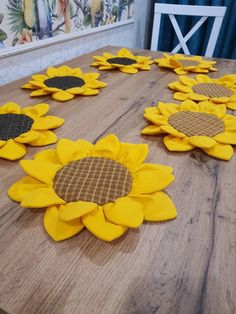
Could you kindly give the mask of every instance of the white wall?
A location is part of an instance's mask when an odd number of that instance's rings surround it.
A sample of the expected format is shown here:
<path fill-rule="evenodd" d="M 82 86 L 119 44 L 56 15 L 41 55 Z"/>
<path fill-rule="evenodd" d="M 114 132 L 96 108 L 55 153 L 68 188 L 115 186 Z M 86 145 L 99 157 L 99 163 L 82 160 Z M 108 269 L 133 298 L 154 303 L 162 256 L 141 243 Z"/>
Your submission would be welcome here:
<path fill-rule="evenodd" d="M 131 48 L 144 48 L 147 40 L 146 34 L 149 20 L 150 0 L 135 0 L 135 22 L 115 28 L 92 34 L 56 44 L 39 48 L 29 51 L 7 56 L 0 58 L 0 85 L 2 85 L 25 76 L 30 75 L 51 66 L 56 65 L 65 61 L 107 45 L 121 46 Z"/>

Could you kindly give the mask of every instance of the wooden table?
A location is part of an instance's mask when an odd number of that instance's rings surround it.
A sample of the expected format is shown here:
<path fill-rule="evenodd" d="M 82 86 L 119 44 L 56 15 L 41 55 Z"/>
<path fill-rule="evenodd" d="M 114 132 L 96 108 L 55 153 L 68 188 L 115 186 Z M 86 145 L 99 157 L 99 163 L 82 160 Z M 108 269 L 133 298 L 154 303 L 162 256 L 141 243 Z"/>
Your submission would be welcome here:
<path fill-rule="evenodd" d="M 176 74 L 153 65 L 151 71 L 144 71 L 131 76 L 120 72 L 102 72 L 101 79 L 108 82 L 109 86 L 101 91 L 97 97 L 78 97 L 66 103 L 57 103 L 49 97 L 29 98 L 29 91 L 24 91 L 18 88 L 30 78 L 25 78 L 1 87 L 1 104 L 11 100 L 23 106 L 47 101 L 51 107 L 50 114 L 65 118 L 66 124 L 56 131 L 58 137 L 67 137 L 73 139 L 84 138 L 93 142 L 107 134 L 114 133 L 123 141 L 149 144 L 150 154 L 147 162 L 154 162 L 173 166 L 176 178 L 174 182 L 167 190 L 174 201 L 178 210 L 178 219 L 164 223 L 145 223 L 137 230 L 130 230 L 121 238 L 111 243 L 101 241 L 85 230 L 77 236 L 63 242 L 53 242 L 43 229 L 43 211 L 24 209 L 9 199 L 6 194 L 8 187 L 24 175 L 18 163 L 0 160 L 0 170 L 1 176 L 0 195 L 1 225 L 0 229 L 1 267 L 0 307 L 10 313 L 51 313 L 79 313 L 83 314 L 100 313 L 135 313 L 139 314 L 162 313 L 190 314 L 195 313 L 230 314 L 236 313 L 236 155 L 228 162 L 216 160 L 197 150 L 187 153 L 171 153 L 164 148 L 162 137 L 140 136 L 140 129 L 147 124 L 142 117 L 144 108 L 153 105 L 158 101 L 172 101 L 172 92 L 168 90 L 167 83 L 178 79 Z M 91 55 L 100 55 L 103 51 L 116 52 L 117 47 L 107 47 L 65 63 L 79 67 L 86 71 L 98 71 L 89 67 L 92 60 Z M 219 59 L 217 65 L 219 72 L 209 74 L 210 77 L 217 77 L 227 73 L 236 73 L 236 61 Z M 28 148 L 27 160 L 39 150 L 46 148 Z M 143 54 L 157 57 L 160 53 L 141 50 Z"/>

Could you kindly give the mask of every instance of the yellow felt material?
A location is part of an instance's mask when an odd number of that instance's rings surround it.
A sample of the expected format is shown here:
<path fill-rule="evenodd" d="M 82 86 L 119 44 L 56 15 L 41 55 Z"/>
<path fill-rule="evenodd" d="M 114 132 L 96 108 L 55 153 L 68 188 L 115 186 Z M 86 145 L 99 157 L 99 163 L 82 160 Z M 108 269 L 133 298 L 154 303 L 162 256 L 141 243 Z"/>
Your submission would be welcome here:
<path fill-rule="evenodd" d="M 196 147 L 203 148 L 209 148 L 213 147 L 216 143 L 216 141 L 214 139 L 207 136 L 191 136 L 189 139 L 190 144 Z"/>
<path fill-rule="evenodd" d="M 234 131 L 226 131 L 215 136 L 214 137 L 215 140 L 220 143 L 227 144 L 232 144 L 236 145 L 236 130 Z"/>
<path fill-rule="evenodd" d="M 236 131 L 236 117 L 231 115 L 226 114 L 224 117 L 224 120 L 223 120 L 226 132 L 227 131 Z"/>
<path fill-rule="evenodd" d="M 25 172 L 29 175 L 38 180 L 46 184 L 53 185 L 53 179 L 57 172 L 61 167 L 60 165 L 55 165 L 51 163 L 45 161 L 33 160 L 20 160 L 20 165 Z"/>
<path fill-rule="evenodd" d="M 173 114 L 179 112 L 180 108 L 179 109 L 179 105 L 175 104 L 170 104 L 166 105 L 165 103 L 159 102 L 158 104 L 158 108 L 161 114 L 167 117 L 168 117 Z"/>
<path fill-rule="evenodd" d="M 83 94 L 85 96 L 93 96 L 98 94 L 99 92 L 99 90 L 97 89 L 93 89 L 88 87 L 84 89 Z"/>
<path fill-rule="evenodd" d="M 167 135 L 169 136 L 165 136 L 163 140 L 165 145 L 168 149 L 168 150 L 173 151 L 180 151 L 184 152 L 185 151 L 189 151 L 195 148 L 194 147 L 194 146 L 190 144 L 189 138 L 177 138 L 171 135 Z"/>
<path fill-rule="evenodd" d="M 59 90 L 61 91 L 52 94 L 52 98 L 57 101 L 66 101 L 70 100 L 74 98 L 74 95 L 67 92 L 67 91 Z"/>
<path fill-rule="evenodd" d="M 199 107 L 194 101 L 190 100 L 185 100 L 187 101 L 183 101 L 180 105 L 180 111 L 186 111 L 199 112 Z"/>
<path fill-rule="evenodd" d="M 148 126 L 143 129 L 142 128 L 141 134 L 146 135 L 153 135 L 162 134 L 164 132 L 161 128 L 161 127 L 154 125 L 150 125 Z"/>
<path fill-rule="evenodd" d="M 174 204 L 170 198 L 165 192 L 160 191 L 154 193 L 149 196 L 142 197 L 134 197 L 134 200 L 138 200 L 142 205 L 142 208 L 145 222 L 146 221 L 163 221 L 172 219 L 176 218 L 177 214 L 176 208 Z"/>
<path fill-rule="evenodd" d="M 13 142 L 15 141 L 11 139 L 7 141 L 5 145 L 0 148 L 0 157 L 5 159 L 12 160 L 16 160 L 22 158 L 26 153 L 27 152 L 25 146 L 22 144 L 15 142 Z"/>
<path fill-rule="evenodd" d="M 135 228 L 139 227 L 142 224 L 143 220 L 142 205 L 138 202 L 127 197 L 117 199 L 114 203 L 115 204 L 109 204 L 108 206 L 104 206 L 104 213 L 107 219 L 112 222 L 118 225 L 121 225 L 126 227 Z"/>
<path fill-rule="evenodd" d="M 47 95 L 50 93 L 44 89 L 37 89 L 39 90 L 35 90 L 29 94 L 31 95 L 29 96 L 34 97 Z"/>
<path fill-rule="evenodd" d="M 182 138 L 185 137 L 185 134 L 176 130 L 175 128 L 169 125 L 163 125 L 160 127 L 164 134 L 165 133 L 169 133 L 171 135 Z"/>
<path fill-rule="evenodd" d="M 0 148 L 6 144 L 6 141 L 2 140 L 0 140 Z"/>
<path fill-rule="evenodd" d="M 120 150 L 117 159 L 118 160 L 129 168 L 129 167 L 133 167 L 139 165 L 144 162 L 149 152 L 149 149 L 147 144 L 135 144 L 125 143 L 121 143 L 120 146 Z"/>
<path fill-rule="evenodd" d="M 103 138 L 97 142 L 92 150 L 91 154 L 94 156 L 98 156 L 111 158 L 115 158 L 117 155 L 119 151 L 120 147 L 120 143 L 117 137 L 113 134 L 112 134 Z"/>
<path fill-rule="evenodd" d="M 10 113 L 19 114 L 20 112 L 20 106 L 17 104 L 13 102 L 8 102 L 6 103 L 2 106 L 0 108 L 0 114 L 5 114 Z"/>
<path fill-rule="evenodd" d="M 45 103 L 41 103 L 39 104 L 35 104 L 37 105 L 27 107 L 22 109 L 22 113 L 28 114 L 32 114 L 38 117 L 44 116 L 49 110 L 49 105 Z"/>
<path fill-rule="evenodd" d="M 80 219 L 76 219 L 72 221 L 68 222 L 61 221 L 59 218 L 59 214 L 58 210 L 56 206 L 52 206 L 48 207 L 44 216 L 44 225 L 45 229 L 51 238 L 56 241 L 59 241 L 67 239 L 75 235 L 81 231 L 84 227 L 82 224 Z"/>
<path fill-rule="evenodd" d="M 61 205 L 59 209 L 59 218 L 64 221 L 70 221 L 83 216 L 96 209 L 98 204 L 90 202 L 79 201 L 77 202 L 71 202 L 65 205 Z"/>
<path fill-rule="evenodd" d="M 133 174 L 133 182 L 132 186 L 131 195 L 133 194 L 142 193 L 151 193 L 165 188 L 174 180 L 174 176 L 170 173 L 170 167 L 163 167 L 161 164 L 160 166 L 155 164 L 143 164 L 143 165 L 139 167 L 138 172 L 137 170 L 135 174 Z"/>
<path fill-rule="evenodd" d="M 232 157 L 233 153 L 233 149 L 231 145 L 217 144 L 213 147 L 208 149 L 203 149 L 207 154 L 216 158 L 226 160 L 230 160 Z"/>
<path fill-rule="evenodd" d="M 49 78 L 45 75 L 39 74 L 35 74 L 37 75 L 32 75 L 32 79 L 38 81 L 39 81 L 43 82 L 47 79 Z"/>
<path fill-rule="evenodd" d="M 21 202 L 21 206 L 23 207 L 34 208 L 42 208 L 53 205 L 58 204 L 58 205 L 63 204 L 66 202 L 59 197 L 57 195 L 52 187 L 42 187 L 44 188 L 40 188 L 31 191 L 26 194 Z"/>
<path fill-rule="evenodd" d="M 29 176 L 25 176 L 27 177 L 24 177 L 15 183 L 9 188 L 8 193 L 9 197 L 13 199 L 15 201 L 21 202 L 26 195 L 30 192 L 38 189 L 41 188 L 45 187 L 45 184 Z"/>
<path fill-rule="evenodd" d="M 14 139 L 14 141 L 18 142 L 19 143 L 29 143 L 38 139 L 40 135 L 39 134 L 39 133 L 32 130 L 31 130 L 27 132 L 22 134 Z"/>
<path fill-rule="evenodd" d="M 60 162 L 56 154 L 56 153 L 55 149 L 47 149 L 39 152 L 34 156 L 34 160 L 43 161 L 49 162 L 54 164 L 56 165 L 60 164 Z"/>
<path fill-rule="evenodd" d="M 97 237 L 105 241 L 111 241 L 117 238 L 118 238 L 123 234 L 124 234 L 127 229 L 126 227 L 114 224 L 107 221 L 106 220 L 103 212 L 102 207 L 99 206 L 99 208 L 86 215 L 82 217 L 82 222 L 85 227 L 92 233 Z"/>
<path fill-rule="evenodd" d="M 64 165 L 74 160 L 75 160 L 75 155 L 77 160 L 80 155 L 80 158 L 86 157 L 86 153 L 82 150 L 79 149 L 79 145 L 75 142 L 68 139 L 61 139 L 58 143 L 56 149 L 56 153 L 60 163 Z"/>
<path fill-rule="evenodd" d="M 52 129 L 56 128 L 60 126 L 64 123 L 64 119 L 62 119 L 58 117 L 51 116 L 48 116 L 44 117 L 40 117 L 36 120 L 34 122 L 32 126 L 32 129 L 37 130 L 45 130 Z"/>
<path fill-rule="evenodd" d="M 39 133 L 39 137 L 35 140 L 31 142 L 30 143 L 31 146 L 43 146 L 55 143 L 57 141 L 57 137 L 55 133 L 51 131 L 46 131 L 46 130 L 44 131 L 38 131 Z"/>
<path fill-rule="evenodd" d="M 124 73 L 130 74 L 134 74 L 138 72 L 138 70 L 132 67 L 127 68 L 129 67 L 123 67 L 119 69 L 121 70 L 120 71 Z"/>

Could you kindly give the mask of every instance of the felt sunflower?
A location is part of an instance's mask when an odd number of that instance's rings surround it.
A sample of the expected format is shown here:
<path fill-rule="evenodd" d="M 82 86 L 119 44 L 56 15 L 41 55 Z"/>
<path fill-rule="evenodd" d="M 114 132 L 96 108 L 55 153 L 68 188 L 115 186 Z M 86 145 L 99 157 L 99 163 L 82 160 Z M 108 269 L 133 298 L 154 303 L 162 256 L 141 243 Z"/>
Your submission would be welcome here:
<path fill-rule="evenodd" d="M 44 226 L 48 234 L 56 241 L 67 239 L 78 233 L 85 227 L 98 238 L 107 241 L 111 241 L 119 237 L 129 228 L 138 228 L 144 221 L 162 221 L 176 218 L 176 210 L 174 204 L 166 193 L 161 190 L 167 187 L 174 179 L 171 167 L 160 165 L 143 163 L 148 153 L 148 146 L 144 144 L 121 143 L 115 135 L 108 135 L 94 145 L 84 140 L 72 141 L 68 139 L 61 139 L 55 149 L 50 149 L 37 153 L 34 160 L 23 160 L 19 163 L 27 175 L 10 187 L 8 194 L 13 200 L 20 202 L 22 207 L 37 208 L 47 207 L 44 219 Z"/>
<path fill-rule="evenodd" d="M 169 55 L 165 53 L 164 53 L 162 58 L 160 58 L 153 60 L 160 66 L 158 67 L 163 67 L 173 69 L 175 73 L 180 74 L 186 74 L 190 72 L 201 73 L 207 73 L 210 71 L 216 71 L 218 70 L 212 66 L 217 63 L 215 61 L 211 61 L 205 60 L 200 56 L 186 56 L 181 54 Z"/>
<path fill-rule="evenodd" d="M 103 53 L 103 56 L 94 56 L 95 62 L 90 65 L 92 66 L 99 67 L 99 70 L 109 70 L 118 69 L 122 72 L 130 74 L 134 74 L 138 72 L 138 70 L 150 70 L 151 68 L 150 66 L 153 62 L 150 57 L 142 56 L 137 56 L 133 55 L 130 51 L 125 48 L 123 48 L 115 55 L 108 53 Z"/>
<path fill-rule="evenodd" d="M 52 116 L 45 116 L 49 109 L 49 105 L 44 103 L 39 104 L 22 108 L 14 102 L 9 102 L 0 107 L 0 158 L 11 160 L 16 160 L 22 157 L 27 153 L 25 145 L 26 144 L 33 146 L 42 146 L 51 144 L 56 142 L 57 138 L 56 134 L 49 130 L 61 126 L 64 122 L 64 120 L 58 117 Z"/>
<path fill-rule="evenodd" d="M 229 76 L 231 75 L 223 76 L 217 79 L 212 79 L 205 75 L 199 74 L 194 79 L 183 75 L 179 76 L 179 82 L 173 82 L 168 84 L 169 88 L 176 91 L 173 96 L 174 99 L 182 101 L 189 99 L 197 101 L 201 101 L 208 100 L 214 104 L 225 104 L 228 109 L 236 110 L 236 94 L 235 75 Z"/>
<path fill-rule="evenodd" d="M 171 103 L 166 103 L 159 102 L 157 107 L 150 107 L 145 109 L 144 117 L 153 123 L 141 131 L 142 134 L 153 135 L 164 133 L 170 134 L 164 137 L 164 145 L 171 151 L 189 151 L 197 147 L 201 149 L 210 156 L 225 160 L 230 160 L 233 154 L 233 149 L 230 144 L 236 145 L 236 117 L 226 113 L 226 108 L 224 104 L 216 106 L 208 101 L 199 102 L 198 104 L 191 100 L 186 100 L 179 105 Z"/>
<path fill-rule="evenodd" d="M 80 68 L 71 68 L 68 66 L 62 66 L 57 68 L 52 67 L 47 69 L 46 75 L 40 74 L 33 75 L 31 80 L 26 84 L 22 86 L 22 88 L 35 90 L 29 95 L 33 97 L 36 96 L 41 96 L 51 94 L 53 99 L 59 101 L 67 101 L 73 99 L 77 95 L 89 96 L 99 94 L 99 89 L 108 85 L 104 82 L 97 80 L 101 74 L 97 73 L 83 73 Z"/>

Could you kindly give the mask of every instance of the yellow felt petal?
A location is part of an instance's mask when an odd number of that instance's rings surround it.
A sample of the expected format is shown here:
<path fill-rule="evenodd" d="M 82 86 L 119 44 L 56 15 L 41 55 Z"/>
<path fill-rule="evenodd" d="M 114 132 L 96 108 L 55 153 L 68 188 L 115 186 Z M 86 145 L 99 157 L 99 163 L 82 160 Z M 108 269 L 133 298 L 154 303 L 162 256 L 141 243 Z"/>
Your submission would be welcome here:
<path fill-rule="evenodd" d="M 209 97 L 204 95 L 192 93 L 190 93 L 189 96 L 189 98 L 193 99 L 191 100 L 201 101 L 208 100 L 209 98 Z"/>
<path fill-rule="evenodd" d="M 127 57 L 132 59 L 133 57 L 134 59 L 134 55 L 128 50 L 129 49 L 123 48 L 121 49 L 120 49 L 117 55 L 120 57 Z"/>
<path fill-rule="evenodd" d="M 107 59 L 115 57 L 115 55 L 105 52 L 104 51 L 103 56 Z"/>
<path fill-rule="evenodd" d="M 90 142 L 83 139 L 80 139 L 75 142 L 77 143 L 80 150 L 85 152 L 86 154 L 90 154 L 91 151 L 94 146 L 94 145 L 90 143 Z"/>
<path fill-rule="evenodd" d="M 125 227 L 135 228 L 139 227 L 142 223 L 143 222 L 143 218 L 142 205 L 138 202 L 128 197 L 118 198 L 114 203 L 115 204 L 109 204 L 106 206 L 104 206 L 104 213 L 107 219 L 112 222 L 118 225 L 127 226 Z"/>
<path fill-rule="evenodd" d="M 204 101 L 199 103 L 199 111 L 205 113 L 212 114 L 219 118 L 223 118 L 225 116 L 226 110 L 226 106 L 224 104 L 220 105 L 213 105 L 209 102 L 208 101 Z"/>
<path fill-rule="evenodd" d="M 139 165 L 144 162 L 149 152 L 149 149 L 147 144 L 135 144 L 125 143 L 121 143 L 120 146 L 120 150 L 117 159 L 119 161 L 128 167 L 131 167 Z"/>
<path fill-rule="evenodd" d="M 58 210 L 56 206 L 51 206 L 49 207 L 48 207 L 44 216 L 44 227 L 47 232 L 52 239 L 56 241 L 59 241 L 67 239 L 75 235 L 80 232 L 83 228 L 84 227 L 82 224 L 80 219 L 76 219 L 72 221 L 68 222 L 64 222 L 59 219 L 59 214 Z"/>
<path fill-rule="evenodd" d="M 52 98 L 55 100 L 60 101 L 66 101 L 70 100 L 74 98 L 74 95 L 67 92 L 67 91 L 62 90 L 58 92 L 52 94 Z"/>
<path fill-rule="evenodd" d="M 56 165 L 46 161 L 34 160 L 20 160 L 20 165 L 25 172 L 29 175 L 38 180 L 44 183 L 48 184 L 52 186 L 53 184 L 53 179 L 57 172 L 61 167 L 61 165 Z"/>
<path fill-rule="evenodd" d="M 58 205 L 67 203 L 59 197 L 57 195 L 53 189 L 49 187 L 45 186 L 44 188 L 39 188 L 31 191 L 26 194 L 21 202 L 21 206 L 23 207 L 34 208 L 43 208 L 49 206 L 58 204 Z"/>
<path fill-rule="evenodd" d="M 211 100 L 213 103 L 219 104 L 223 104 L 228 102 L 229 101 L 229 97 L 212 97 Z"/>
<path fill-rule="evenodd" d="M 174 136 L 179 137 L 185 137 L 185 134 L 181 132 L 180 132 L 171 126 L 169 125 L 164 125 L 160 126 L 160 127 L 163 132 L 164 133 L 168 133 Z"/>
<path fill-rule="evenodd" d="M 98 73 L 83 73 L 80 77 L 86 81 L 90 81 L 97 80 L 100 76 L 100 74 Z"/>
<path fill-rule="evenodd" d="M 128 67 L 127 66 L 119 68 L 120 71 L 124 73 L 130 74 L 134 74 L 138 72 L 138 70 L 132 67 Z"/>
<path fill-rule="evenodd" d="M 61 205 L 59 209 L 59 218 L 64 221 L 70 221 L 83 216 L 96 209 L 98 204 L 90 202 L 79 201 L 77 202 L 71 202 L 65 205 Z"/>
<path fill-rule="evenodd" d="M 36 90 L 30 93 L 30 96 L 34 97 L 47 95 L 51 92 L 49 92 L 43 89 L 39 89 L 37 90 Z"/>
<path fill-rule="evenodd" d="M 169 196 L 164 192 L 163 191 L 159 191 L 155 193 L 154 193 L 149 196 L 144 196 L 134 197 L 134 200 L 138 200 L 142 205 L 142 209 L 145 221 L 163 221 L 172 219 L 176 218 L 177 214 L 176 208 L 173 202 Z"/>
<path fill-rule="evenodd" d="M 45 86 L 46 85 L 42 82 L 34 81 L 29 81 L 29 83 L 37 87 L 38 88 L 44 88 Z"/>
<path fill-rule="evenodd" d="M 88 88 L 92 88 L 94 89 L 106 87 L 107 85 L 106 83 L 101 81 L 95 80 L 94 81 L 90 81 L 86 83 L 86 87 Z"/>
<path fill-rule="evenodd" d="M 10 113 L 19 114 L 21 110 L 20 106 L 17 104 L 13 102 L 8 102 L 6 103 L 2 106 L 0 108 L 0 114 L 5 114 Z"/>
<path fill-rule="evenodd" d="M 82 222 L 85 227 L 92 233 L 97 237 L 105 241 L 111 241 L 117 238 L 118 238 L 123 234 L 124 234 L 127 229 L 126 227 L 114 224 L 109 222 L 105 219 L 102 207 L 99 206 L 99 208 L 86 215 L 82 217 Z"/>
<path fill-rule="evenodd" d="M 225 144 L 232 144 L 236 145 L 236 131 L 227 131 L 223 132 L 215 136 L 214 135 L 214 139 L 218 142 Z"/>
<path fill-rule="evenodd" d="M 52 67 L 49 67 L 47 70 L 47 74 L 49 77 L 53 77 L 57 76 L 57 72 L 58 72 L 56 68 Z"/>
<path fill-rule="evenodd" d="M 26 89 L 31 89 L 32 90 L 37 89 L 37 87 L 29 83 L 27 83 L 23 85 L 22 84 L 21 88 Z"/>
<path fill-rule="evenodd" d="M 52 129 L 56 128 L 60 126 L 64 123 L 64 119 L 58 117 L 52 116 L 48 116 L 44 117 L 40 117 L 35 120 L 32 126 L 32 129 L 35 130 L 45 130 Z"/>
<path fill-rule="evenodd" d="M 173 180 L 174 180 L 174 176 L 171 174 L 172 168 L 166 166 L 154 164 L 142 164 L 138 169 L 133 175 L 133 180 L 132 185 L 131 194 L 144 193 L 150 193 L 158 191 L 163 189 L 169 185 L 170 185 Z"/>
<path fill-rule="evenodd" d="M 226 114 L 223 119 L 224 124 L 226 132 L 227 131 L 236 131 L 236 117 L 231 115 Z"/>
<path fill-rule="evenodd" d="M 65 165 L 74 160 L 81 158 L 86 157 L 86 151 L 81 147 L 75 142 L 71 140 L 67 139 L 60 139 L 58 143 L 56 149 L 56 153 L 59 160 L 61 164 Z"/>
<path fill-rule="evenodd" d="M 26 115 L 28 114 L 33 115 L 39 117 L 40 117 L 46 114 L 49 110 L 49 105 L 45 103 L 41 103 L 36 105 L 23 108 L 21 112 L 26 114 Z"/>
<path fill-rule="evenodd" d="M 42 146 L 51 144 L 56 142 L 57 141 L 57 137 L 55 133 L 51 131 L 46 131 L 47 130 L 43 131 L 38 131 L 39 136 L 36 140 L 29 143 L 32 146 Z"/>
<path fill-rule="evenodd" d="M 187 100 L 189 98 L 189 94 L 187 94 L 179 92 L 175 92 L 173 96 L 174 99 L 182 101 Z"/>
<path fill-rule="evenodd" d="M 207 75 L 205 75 L 200 74 L 196 76 L 196 80 L 200 83 L 212 83 L 211 77 L 210 79 Z"/>
<path fill-rule="evenodd" d="M 227 108 L 232 110 L 236 110 L 236 102 L 230 102 L 232 101 L 229 102 L 226 104 Z"/>
<path fill-rule="evenodd" d="M 150 125 L 148 126 L 143 129 L 142 128 L 141 134 L 146 135 L 151 135 L 162 134 L 163 132 L 163 130 L 158 126 L 154 125 Z"/>
<path fill-rule="evenodd" d="M 173 151 L 189 151 L 195 148 L 194 147 L 194 146 L 190 144 L 189 139 L 190 138 L 178 138 L 174 136 L 170 135 L 164 137 L 164 143 L 168 150 Z"/>
<path fill-rule="evenodd" d="M 39 152 L 34 156 L 34 160 L 42 161 L 46 161 L 52 163 L 56 165 L 59 165 L 60 163 L 59 159 L 57 158 L 56 151 L 55 149 L 47 149 Z"/>
<path fill-rule="evenodd" d="M 231 145 L 217 144 L 213 147 L 208 149 L 202 149 L 203 151 L 209 155 L 219 159 L 228 160 L 230 160 L 233 155 L 233 149 Z"/>
<path fill-rule="evenodd" d="M 180 104 L 180 111 L 186 111 L 199 112 L 199 108 L 198 103 L 197 105 L 194 101 L 190 100 L 187 100 L 185 101 Z"/>
<path fill-rule="evenodd" d="M 160 102 L 158 104 L 158 108 L 161 114 L 167 117 L 169 117 L 171 115 L 180 111 L 180 109 L 179 105 L 175 104 L 167 104 Z"/>
<path fill-rule="evenodd" d="M 209 148 L 213 147 L 216 143 L 216 141 L 214 139 L 207 136 L 191 136 L 189 139 L 190 144 L 196 147 L 203 148 Z"/>
<path fill-rule="evenodd" d="M 35 74 L 37 75 L 33 75 L 32 78 L 32 79 L 36 81 L 43 82 L 47 79 L 48 79 L 48 76 L 40 74 Z"/>
<path fill-rule="evenodd" d="M 75 87 L 73 88 L 67 89 L 66 92 L 67 92 L 74 95 L 78 95 L 83 93 L 84 89 L 83 87 Z"/>
<path fill-rule="evenodd" d="M 107 136 L 98 141 L 94 146 L 91 153 L 92 153 L 93 156 L 98 156 L 111 158 L 115 158 L 117 155 L 120 149 L 120 143 L 118 139 L 114 134 L 111 134 Z"/>
<path fill-rule="evenodd" d="M 145 118 L 153 123 L 159 125 L 157 126 L 161 125 L 165 125 L 168 124 L 168 117 L 166 116 L 160 115 L 162 114 L 152 113 L 146 113 L 144 114 L 144 118 Z"/>
<path fill-rule="evenodd" d="M 7 141 L 5 145 L 0 148 L 0 158 L 2 158 L 10 160 L 16 160 L 22 158 L 27 152 L 27 151 L 24 144 L 22 144 L 18 143 L 11 139 Z"/>
<path fill-rule="evenodd" d="M 31 130 L 25 133 L 22 133 L 21 135 L 14 139 L 16 142 L 21 143 L 29 143 L 36 140 L 39 136 L 38 132 Z"/>
<path fill-rule="evenodd" d="M 84 90 L 82 94 L 82 95 L 87 96 L 93 96 L 99 94 L 99 90 L 98 89 L 94 89 L 87 87 L 85 88 L 84 89 Z"/>
<path fill-rule="evenodd" d="M 180 82 L 187 86 L 191 86 L 190 87 L 196 84 L 197 82 L 196 80 L 191 78 L 187 76 L 182 75 L 180 76 L 179 77 Z"/>
<path fill-rule="evenodd" d="M 24 177 L 15 183 L 9 188 L 8 192 L 8 196 L 15 201 L 21 202 L 26 195 L 30 192 L 36 190 L 36 189 L 45 187 L 45 184 L 31 177 L 27 176 L 25 177 Z"/>
<path fill-rule="evenodd" d="M 7 141 L 1 140 L 0 141 L 0 147 L 4 146 L 5 145 Z"/>

